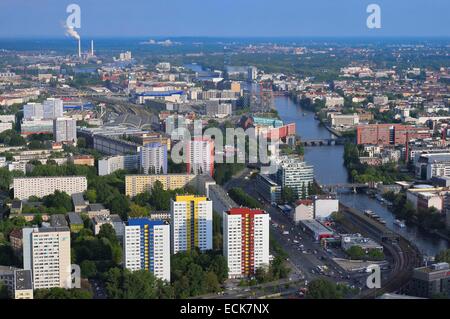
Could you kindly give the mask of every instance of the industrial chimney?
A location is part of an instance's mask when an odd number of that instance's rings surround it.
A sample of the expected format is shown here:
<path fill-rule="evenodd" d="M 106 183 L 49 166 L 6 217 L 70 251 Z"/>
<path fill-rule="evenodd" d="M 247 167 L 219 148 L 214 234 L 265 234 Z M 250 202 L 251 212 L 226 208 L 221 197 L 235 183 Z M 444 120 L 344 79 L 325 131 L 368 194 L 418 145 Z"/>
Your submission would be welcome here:
<path fill-rule="evenodd" d="M 94 42 L 95 41 L 91 40 L 91 56 L 94 56 Z"/>
<path fill-rule="evenodd" d="M 78 57 L 81 58 L 81 40 L 79 37 L 78 42 Z"/>

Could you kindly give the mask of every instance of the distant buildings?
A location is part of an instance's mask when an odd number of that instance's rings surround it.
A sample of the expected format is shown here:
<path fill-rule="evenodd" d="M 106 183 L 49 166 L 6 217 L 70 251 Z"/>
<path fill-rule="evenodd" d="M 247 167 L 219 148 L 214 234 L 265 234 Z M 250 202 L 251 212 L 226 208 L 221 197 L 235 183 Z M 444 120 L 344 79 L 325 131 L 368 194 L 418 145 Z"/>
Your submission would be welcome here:
<path fill-rule="evenodd" d="M 207 174 L 208 175 L 213 176 L 214 172 L 214 141 L 207 139 L 194 139 L 187 143 L 186 158 L 185 160 L 187 164 L 187 173 L 197 175 Z"/>
<path fill-rule="evenodd" d="M 371 144 L 392 145 L 405 144 L 407 140 L 429 138 L 432 136 L 432 132 L 428 128 L 399 124 L 368 124 L 357 126 L 357 144 Z"/>
<path fill-rule="evenodd" d="M 434 177 L 450 177 L 450 152 L 443 152 L 441 153 L 421 154 L 416 162 L 416 177 L 420 179 L 430 180 Z"/>
<path fill-rule="evenodd" d="M 42 103 L 28 103 L 24 105 L 24 120 L 52 120 L 63 116 L 63 102 L 61 99 L 49 98 Z"/>
<path fill-rule="evenodd" d="M 346 235 L 342 235 L 341 240 L 341 245 L 342 249 L 346 251 L 352 247 L 355 246 L 359 247 L 364 250 L 365 253 L 367 253 L 371 250 L 376 250 L 383 251 L 383 246 L 377 243 L 373 240 L 372 239 L 363 237 L 359 234 L 356 235 L 352 234 L 348 234 Z"/>
<path fill-rule="evenodd" d="M 229 271 L 228 273 L 230 278 L 236 278 L 253 275 L 258 268 L 269 266 L 269 225 L 270 217 L 265 211 L 246 208 L 233 208 L 228 211 L 223 213 L 223 252 L 226 259 Z"/>
<path fill-rule="evenodd" d="M 23 228 L 23 254 L 24 270 L 31 270 L 33 279 L 34 289 L 58 287 L 63 288 L 71 288 L 71 258 L 70 235 L 70 231 L 68 227 L 53 227 L 49 228 Z"/>
<path fill-rule="evenodd" d="M 58 118 L 63 117 L 63 102 L 61 99 L 49 98 L 43 102 L 43 118 L 46 119 L 54 119 Z"/>
<path fill-rule="evenodd" d="M 93 216 L 92 221 L 93 221 L 94 235 L 98 235 L 101 229 L 101 226 L 108 224 L 112 226 L 115 231 L 117 237 L 122 238 L 123 238 L 124 234 L 124 227 L 125 227 L 123 222 L 119 215 L 114 214 L 110 215 L 105 215 L 107 214 L 102 215 L 98 214 L 98 215 Z"/>
<path fill-rule="evenodd" d="M 101 176 L 108 175 L 118 170 L 137 170 L 139 167 L 140 155 L 119 155 L 103 158 L 98 161 L 98 175 Z"/>
<path fill-rule="evenodd" d="M 167 152 L 167 145 L 159 143 L 152 143 L 146 145 L 141 148 L 140 153 L 140 165 L 141 169 L 144 174 L 167 174 L 168 165 Z"/>
<path fill-rule="evenodd" d="M 301 200 L 297 201 L 297 205 L 293 211 L 292 212 L 292 218 L 295 223 L 298 223 L 303 220 L 309 220 L 314 219 L 314 203 L 313 201 L 309 199 L 304 199 L 306 200 Z"/>
<path fill-rule="evenodd" d="M 152 220 L 144 218 L 130 218 L 126 227 L 125 225 L 124 246 L 124 267 L 132 271 L 139 270 L 146 270 L 151 272 L 158 278 L 170 282 L 170 226 L 162 220 Z"/>
<path fill-rule="evenodd" d="M 212 249 L 212 201 L 208 200 L 206 197 L 190 195 L 186 195 L 182 196 L 176 196 L 176 200 L 171 200 L 171 237 L 172 253 L 175 254 L 181 251 L 189 251 L 196 247 L 203 251 Z"/>
<path fill-rule="evenodd" d="M 416 268 L 413 272 L 412 279 L 409 284 L 407 289 L 407 293 L 414 296 L 422 297 L 426 298 L 430 298 L 436 295 L 444 295 L 450 298 L 450 268 L 448 263 L 443 262 L 441 263 L 437 263 L 429 266 Z"/>
<path fill-rule="evenodd" d="M 95 164 L 95 159 L 93 156 L 89 155 L 73 155 L 75 156 L 71 156 L 68 160 L 68 162 L 74 165 L 82 165 L 89 166 L 93 167 Z"/>
<path fill-rule="evenodd" d="M 281 159 L 276 176 L 277 182 L 281 185 L 282 189 L 289 188 L 293 190 L 298 197 L 298 198 L 302 198 L 308 196 L 308 190 L 312 185 L 314 181 L 314 170 L 313 166 L 309 165 L 305 162 L 300 159 L 296 157 L 285 157 Z"/>
<path fill-rule="evenodd" d="M 59 117 L 53 120 L 53 132 L 54 138 L 56 142 L 76 142 L 77 140 L 76 121 L 77 120 L 70 118 Z"/>
<path fill-rule="evenodd" d="M 125 175 L 125 195 L 132 197 L 137 195 L 148 191 L 150 192 L 155 182 L 157 181 L 161 182 L 165 190 L 170 190 L 182 188 L 184 187 L 195 178 L 195 175 L 185 174 L 169 174 L 165 175 Z"/>
<path fill-rule="evenodd" d="M 14 178 L 13 181 L 14 197 L 21 200 L 25 200 L 32 196 L 36 196 L 40 198 L 52 194 L 57 190 L 71 195 L 75 193 L 81 193 L 87 190 L 87 178 L 84 176 L 56 176 L 52 177 L 32 177 Z"/>

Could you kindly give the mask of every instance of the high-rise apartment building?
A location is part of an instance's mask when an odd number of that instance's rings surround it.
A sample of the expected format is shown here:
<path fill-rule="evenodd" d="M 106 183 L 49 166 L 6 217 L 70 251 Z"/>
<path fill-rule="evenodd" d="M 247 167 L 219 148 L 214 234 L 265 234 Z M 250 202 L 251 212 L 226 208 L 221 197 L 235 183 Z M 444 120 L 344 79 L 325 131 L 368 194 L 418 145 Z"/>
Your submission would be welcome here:
<path fill-rule="evenodd" d="M 187 173 L 197 175 L 207 175 L 214 176 L 214 141 L 207 139 L 199 138 L 195 138 L 191 141 L 188 141 L 186 147 L 186 155 Z"/>
<path fill-rule="evenodd" d="M 228 264 L 229 274 L 229 278 L 238 278 L 253 275 L 258 268 L 269 266 L 269 224 L 270 218 L 269 214 L 262 210 L 253 209 L 242 207 L 240 208 L 231 208 L 229 211 L 223 212 L 223 252 Z"/>
<path fill-rule="evenodd" d="M 49 98 L 43 102 L 43 118 L 46 119 L 55 119 L 63 116 L 63 101 L 60 99 L 53 98 Z"/>
<path fill-rule="evenodd" d="M 140 158 L 139 160 L 139 155 L 119 155 L 115 156 L 112 156 L 98 160 L 98 175 L 101 176 L 112 174 L 114 172 L 121 169 L 130 170 L 137 170 L 139 166 Z"/>
<path fill-rule="evenodd" d="M 24 270 L 31 270 L 32 274 L 34 289 L 58 287 L 63 288 L 72 288 L 71 271 L 71 258 L 70 235 L 70 231 L 68 227 L 51 227 L 47 228 L 23 228 L 23 256 Z"/>
<path fill-rule="evenodd" d="M 38 120 L 43 119 L 44 114 L 43 109 L 43 105 L 40 103 L 30 103 L 32 102 L 25 104 L 23 108 L 24 115 L 24 119 L 27 120 L 32 120 L 36 119 Z"/>
<path fill-rule="evenodd" d="M 124 264 L 126 268 L 132 271 L 139 270 L 146 270 L 152 272 L 156 277 L 170 282 L 170 225 L 160 220 L 151 220 L 147 218 L 129 218 L 127 227 L 125 225 L 124 244 Z"/>
<path fill-rule="evenodd" d="M 54 176 L 52 177 L 32 177 L 14 178 L 13 181 L 14 197 L 21 200 L 27 199 L 31 196 L 35 196 L 41 198 L 47 195 L 53 194 L 57 190 L 71 195 L 75 193 L 82 193 L 87 190 L 87 178 L 84 176 Z"/>
<path fill-rule="evenodd" d="M 167 145 L 159 143 L 150 143 L 141 148 L 140 153 L 140 163 L 141 169 L 144 174 L 167 174 Z"/>
<path fill-rule="evenodd" d="M 202 251 L 208 250 L 212 249 L 212 201 L 208 200 L 206 197 L 190 195 L 185 195 L 183 196 L 176 196 L 175 201 L 171 199 L 171 237 L 172 253 L 176 254 L 177 252 L 184 251 L 189 251 L 195 247 L 197 247 Z"/>
<path fill-rule="evenodd" d="M 60 142 L 76 142 L 77 140 L 76 125 L 76 120 L 71 118 L 68 118 L 60 117 L 53 120 L 53 132 L 55 141 Z"/>

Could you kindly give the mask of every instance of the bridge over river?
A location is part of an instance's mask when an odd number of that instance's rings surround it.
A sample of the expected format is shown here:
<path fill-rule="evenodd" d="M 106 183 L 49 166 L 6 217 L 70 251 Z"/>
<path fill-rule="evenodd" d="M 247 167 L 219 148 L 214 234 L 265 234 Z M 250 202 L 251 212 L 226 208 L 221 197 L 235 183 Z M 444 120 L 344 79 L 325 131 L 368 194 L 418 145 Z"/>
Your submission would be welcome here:
<path fill-rule="evenodd" d="M 305 146 L 325 146 L 344 145 L 345 143 L 345 139 L 341 138 L 324 138 L 322 139 L 302 139 L 301 138 L 300 143 Z"/>

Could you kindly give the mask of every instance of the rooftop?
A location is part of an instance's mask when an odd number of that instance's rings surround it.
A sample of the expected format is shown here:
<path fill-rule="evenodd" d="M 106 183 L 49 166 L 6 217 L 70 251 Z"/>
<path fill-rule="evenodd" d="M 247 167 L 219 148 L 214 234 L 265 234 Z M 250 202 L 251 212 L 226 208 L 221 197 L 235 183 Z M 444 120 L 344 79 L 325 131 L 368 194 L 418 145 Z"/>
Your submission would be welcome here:
<path fill-rule="evenodd" d="M 70 212 L 67 214 L 69 221 L 69 222 L 71 225 L 74 224 L 79 224 L 83 225 L 83 221 L 79 214 L 74 212 Z"/>

